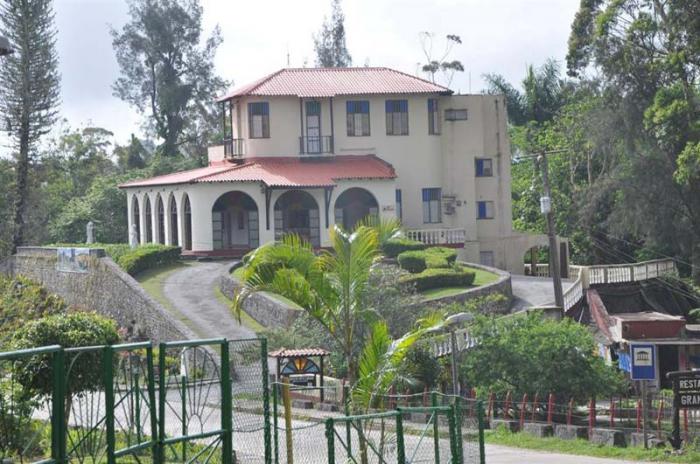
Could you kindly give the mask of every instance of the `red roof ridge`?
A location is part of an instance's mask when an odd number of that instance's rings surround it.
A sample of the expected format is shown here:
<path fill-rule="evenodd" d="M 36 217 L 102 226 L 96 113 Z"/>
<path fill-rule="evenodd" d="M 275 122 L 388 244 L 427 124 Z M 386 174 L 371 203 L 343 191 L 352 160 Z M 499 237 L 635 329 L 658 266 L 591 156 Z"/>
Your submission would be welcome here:
<path fill-rule="evenodd" d="M 285 71 L 286 67 L 276 71 L 245 85 L 238 88 L 235 88 L 226 94 L 216 99 L 217 102 L 221 102 L 233 97 L 237 94 L 248 94 L 252 92 L 264 84 L 284 71 Z"/>

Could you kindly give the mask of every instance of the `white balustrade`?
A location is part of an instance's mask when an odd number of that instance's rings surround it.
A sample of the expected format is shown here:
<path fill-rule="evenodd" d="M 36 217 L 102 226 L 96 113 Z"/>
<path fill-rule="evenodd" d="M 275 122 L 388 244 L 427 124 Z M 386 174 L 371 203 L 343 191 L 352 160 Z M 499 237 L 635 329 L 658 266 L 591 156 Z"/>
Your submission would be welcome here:
<path fill-rule="evenodd" d="M 412 229 L 405 232 L 407 238 L 418 241 L 420 241 L 428 245 L 458 244 L 463 245 L 466 239 L 466 229 Z"/>

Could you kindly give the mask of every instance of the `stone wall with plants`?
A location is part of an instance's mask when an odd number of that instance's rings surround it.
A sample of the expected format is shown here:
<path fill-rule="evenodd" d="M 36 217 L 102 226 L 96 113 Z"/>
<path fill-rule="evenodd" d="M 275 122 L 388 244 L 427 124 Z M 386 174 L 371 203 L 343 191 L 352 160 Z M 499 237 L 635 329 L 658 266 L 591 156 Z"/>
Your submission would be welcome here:
<path fill-rule="evenodd" d="M 192 338 L 197 338 L 191 330 L 168 313 L 166 309 L 147 294 L 135 280 L 108 257 L 102 249 L 91 249 L 86 272 L 66 272 L 57 270 L 57 249 L 50 247 L 19 247 L 17 254 L 6 259 L 0 266 L 0 271 L 10 275 L 23 275 L 42 284 L 46 289 L 61 296 L 68 304 L 103 314 L 117 321 L 118 325 L 132 331 L 137 338 L 150 339 L 156 342 Z"/>
<path fill-rule="evenodd" d="M 262 325 L 268 328 L 278 328 L 285 329 L 291 326 L 303 311 L 302 309 L 288 304 L 261 293 L 255 293 L 246 300 L 243 305 L 243 310 L 252 318 Z M 220 290 L 227 298 L 232 299 L 236 291 L 242 287 L 242 283 L 229 274 L 221 276 L 219 283 Z"/>

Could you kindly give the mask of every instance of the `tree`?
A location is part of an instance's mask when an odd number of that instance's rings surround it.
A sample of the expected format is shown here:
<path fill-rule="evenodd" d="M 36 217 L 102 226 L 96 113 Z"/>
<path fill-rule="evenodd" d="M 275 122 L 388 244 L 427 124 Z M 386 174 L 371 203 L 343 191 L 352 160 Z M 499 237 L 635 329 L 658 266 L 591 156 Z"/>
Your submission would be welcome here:
<path fill-rule="evenodd" d="M 374 313 L 363 306 L 363 298 L 368 287 L 371 267 L 379 253 L 376 232 L 372 229 L 363 226 L 350 233 L 335 226 L 330 232 L 331 251 L 324 251 L 317 257 L 309 243 L 294 235 L 285 236 L 281 242 L 264 245 L 256 250 L 244 260 L 244 271 L 242 276 L 245 286 L 234 298 L 233 307 L 239 315 L 244 301 L 254 292 L 269 291 L 281 295 L 295 302 L 322 325 L 338 345 L 348 366 L 348 376 L 352 384 L 357 377 L 356 335 L 362 321 L 374 317 Z"/>
<path fill-rule="evenodd" d="M 141 169 L 145 168 L 150 160 L 150 154 L 143 145 L 143 143 L 132 133 L 129 144 L 125 146 L 116 146 L 114 150 L 114 154 L 117 160 L 117 163 L 121 170 L 125 172 L 134 169 Z"/>
<path fill-rule="evenodd" d="M 544 317 L 539 311 L 528 314 L 505 318 L 478 316 L 470 329 L 470 334 L 480 342 L 469 350 L 468 356 L 464 356 L 461 368 L 462 375 L 471 386 L 484 390 L 499 393 L 512 392 L 514 396 L 554 393 L 562 400 L 574 399 L 584 401 L 591 397 L 618 393 L 624 385 L 622 377 L 613 367 L 606 366 L 604 360 L 596 354 L 596 343 L 586 327 L 568 319 L 558 321 Z"/>
<path fill-rule="evenodd" d="M 26 349 L 40 346 L 59 345 L 66 347 L 84 347 L 116 344 L 119 340 L 116 322 L 96 313 L 80 312 L 52 315 L 30 322 L 18 329 L 13 338 L 13 348 L 18 349 Z M 96 367 L 102 365 L 102 350 L 92 350 L 82 353 L 74 354 L 66 360 L 67 380 L 66 384 L 65 419 L 68 424 L 73 397 L 81 392 L 99 389 L 102 384 L 102 369 Z M 49 395 L 53 387 L 53 378 L 50 365 L 41 357 L 33 357 L 22 366 L 17 379 L 29 396 L 40 394 Z"/>
<path fill-rule="evenodd" d="M 193 156 L 202 156 L 210 137 L 216 133 L 219 119 L 214 117 L 217 112 L 213 100 L 229 84 L 214 74 L 214 55 L 222 40 L 218 25 L 200 48 L 202 9 L 197 0 L 129 0 L 129 8 L 131 20 L 119 31 L 112 29 L 113 45 L 122 74 L 113 85 L 114 94 L 150 117 L 147 124 L 162 141 L 159 151 L 164 157 L 175 157 L 188 145 L 192 151 L 186 154 Z"/>
<path fill-rule="evenodd" d="M 597 71 L 607 92 L 618 95 L 623 121 L 618 130 L 626 146 L 627 155 L 618 171 L 619 187 L 611 217 L 634 234 L 647 249 L 663 249 L 669 254 L 681 257 L 680 262 L 692 262 L 692 273 L 696 282 L 700 282 L 700 179 L 697 175 L 698 155 L 697 144 L 700 140 L 700 99 L 698 93 L 700 70 L 700 3 L 686 1 L 587 0 L 582 2 L 572 27 L 567 58 L 569 75 L 578 76 L 591 67 Z"/>
<path fill-rule="evenodd" d="M 313 36 L 316 58 L 315 62 L 317 67 L 350 67 L 352 64 L 352 59 L 347 49 L 344 21 L 344 15 L 340 4 L 340 0 L 332 0 L 332 15 L 330 20 L 324 16 L 324 21 L 319 32 Z"/>
<path fill-rule="evenodd" d="M 448 58 L 455 45 L 461 45 L 462 42 L 460 36 L 453 34 L 446 34 L 444 48 L 440 55 L 434 55 L 434 42 L 435 34 L 431 32 L 423 32 L 419 34 L 422 48 L 426 61 L 421 67 L 422 71 L 427 74 L 431 82 L 436 83 L 436 76 L 439 71 L 442 72 L 446 87 L 449 87 L 456 72 L 464 72 L 464 67 L 460 60 L 449 60 Z"/>
<path fill-rule="evenodd" d="M 4 123 L 10 136 L 15 153 L 15 185 L 13 213 L 12 251 L 24 243 L 26 206 L 29 190 L 29 167 L 35 159 L 38 142 L 49 131 L 56 120 L 59 101 L 60 81 L 58 70 L 58 58 L 55 47 L 56 33 L 51 0 L 1 0 L 0 5 L 0 35 L 8 37 L 14 49 L 14 53 L 4 57 L 0 72 L 0 111 L 5 119 Z"/>

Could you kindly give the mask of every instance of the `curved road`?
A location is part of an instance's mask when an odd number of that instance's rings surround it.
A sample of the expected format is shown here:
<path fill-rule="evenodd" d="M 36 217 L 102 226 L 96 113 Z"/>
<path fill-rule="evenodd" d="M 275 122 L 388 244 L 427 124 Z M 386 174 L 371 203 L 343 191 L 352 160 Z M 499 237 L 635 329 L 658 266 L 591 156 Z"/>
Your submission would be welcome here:
<path fill-rule="evenodd" d="M 511 280 L 512 290 L 514 298 L 511 308 L 512 312 L 520 311 L 530 307 L 549 305 L 553 305 L 555 301 L 552 279 L 547 277 L 537 277 L 511 274 Z M 570 280 L 563 280 L 562 285 L 564 291 L 574 282 Z"/>
<path fill-rule="evenodd" d="M 232 263 L 228 262 L 215 261 L 213 262 L 196 262 L 169 275 L 164 282 L 163 293 L 170 301 L 177 317 L 199 336 L 203 338 L 217 338 L 224 337 L 231 340 L 255 337 L 255 332 L 240 324 L 232 314 L 229 308 L 216 293 L 220 276 L 228 271 Z"/>

